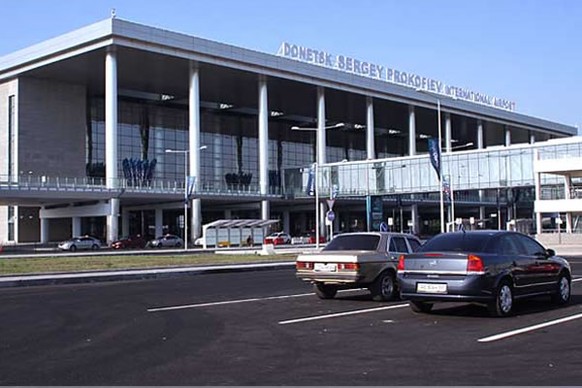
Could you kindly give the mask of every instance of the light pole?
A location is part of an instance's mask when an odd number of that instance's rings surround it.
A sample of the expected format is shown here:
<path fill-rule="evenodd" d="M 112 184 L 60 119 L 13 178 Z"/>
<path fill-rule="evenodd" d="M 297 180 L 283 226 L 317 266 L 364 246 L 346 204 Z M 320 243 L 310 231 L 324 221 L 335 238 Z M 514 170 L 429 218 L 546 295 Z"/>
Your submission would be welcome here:
<path fill-rule="evenodd" d="M 188 236 L 188 211 L 189 193 L 188 164 L 188 160 L 189 150 L 180 150 L 166 149 L 165 152 L 167 153 L 184 154 L 184 212 L 183 216 L 184 220 L 184 249 L 187 250 L 189 237 Z M 208 148 L 204 145 L 199 147 L 199 151 Z"/>
<path fill-rule="evenodd" d="M 439 191 L 440 213 L 441 234 L 445 232 L 444 215 L 444 204 L 443 191 L 442 158 L 441 160 L 441 164 L 439 167 L 438 179 L 439 185 Z M 442 157 L 442 135 L 441 114 L 441 110 L 440 97 L 436 96 L 437 108 L 438 135 L 438 154 Z M 419 88 L 415 91 L 425 94 L 433 96 L 430 92 Z"/>
<path fill-rule="evenodd" d="M 440 209 L 441 233 L 444 233 L 445 229 L 444 226 L 444 203 L 442 181 L 442 160 L 441 158 L 441 163 L 439 167 L 439 193 Z M 438 151 L 442 158 L 442 134 L 441 115 L 440 102 L 440 98 L 437 98 L 437 110 L 438 132 Z"/>
<path fill-rule="evenodd" d="M 316 237 L 315 235 L 316 243 L 316 249 L 319 249 L 320 240 L 319 219 L 319 192 L 317 187 L 318 179 L 318 170 L 319 164 L 317 148 L 317 144 L 316 143 L 315 162 L 313 163 L 314 173 L 314 177 L 315 205 L 315 221 Z M 309 131 L 317 131 L 319 128 L 310 127 L 306 127 L 292 126 L 290 130 Z M 333 125 L 324 127 L 324 130 L 344 127 L 346 123 L 340 122 Z M 317 142 L 317 136 L 316 139 Z"/>

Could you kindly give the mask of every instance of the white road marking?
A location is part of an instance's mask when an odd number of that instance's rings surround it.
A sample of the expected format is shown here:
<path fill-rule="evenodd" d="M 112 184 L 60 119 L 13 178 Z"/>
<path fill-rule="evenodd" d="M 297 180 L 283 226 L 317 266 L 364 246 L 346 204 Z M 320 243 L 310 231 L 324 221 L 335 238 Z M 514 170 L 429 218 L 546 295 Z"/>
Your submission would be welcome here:
<path fill-rule="evenodd" d="M 281 325 L 311 321 L 332 318 L 367 313 L 406 307 L 409 305 L 407 304 L 402 304 L 398 305 L 394 305 L 375 308 L 360 310 L 351 311 L 339 313 L 329 314 L 302 318 L 282 321 L 278 322 Z"/>
<path fill-rule="evenodd" d="M 278 296 L 259 298 L 255 298 L 235 300 L 205 303 L 185 305 L 172 306 L 156 308 L 151 308 L 146 311 L 150 312 L 154 312 L 194 308 L 214 306 L 233 304 L 253 302 L 259 301 L 272 300 L 293 298 L 314 295 L 313 293 L 308 293 L 304 294 L 298 294 L 292 295 Z"/>
<path fill-rule="evenodd" d="M 575 282 L 582 281 L 582 278 L 575 278 L 577 279 L 572 279 L 571 282 Z"/>
<path fill-rule="evenodd" d="M 551 321 L 519 329 L 495 335 L 479 339 L 477 341 L 483 343 L 496 341 L 502 339 L 528 332 L 540 329 L 546 327 L 555 325 L 573 320 L 582 318 L 582 313 L 567 317 L 566 317 Z"/>
<path fill-rule="evenodd" d="M 303 294 L 299 294 L 279 296 L 256 298 L 223 301 L 184 305 L 170 306 L 155 308 L 151 308 L 147 309 L 148 312 L 152 312 L 167 311 L 184 309 L 206 307 L 225 305 L 243 303 L 262 301 L 284 299 L 302 297 L 310 296 L 314 296 L 314 293 L 305 293 Z M 363 289 L 350 289 L 348 290 L 343 290 L 337 291 L 340 293 L 358 291 Z"/>

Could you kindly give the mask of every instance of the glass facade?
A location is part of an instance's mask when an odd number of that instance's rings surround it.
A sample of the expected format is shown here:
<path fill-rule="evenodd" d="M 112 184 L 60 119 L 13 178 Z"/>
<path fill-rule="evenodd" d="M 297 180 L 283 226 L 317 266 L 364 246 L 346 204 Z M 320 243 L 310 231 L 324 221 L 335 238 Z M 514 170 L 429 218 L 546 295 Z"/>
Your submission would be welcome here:
<path fill-rule="evenodd" d="M 165 153 L 166 149 L 179 150 L 188 150 L 188 110 L 186 106 L 182 107 L 150 104 L 146 102 L 120 99 L 119 103 L 118 128 L 118 176 L 124 176 L 124 160 L 145 161 L 155 161 L 154 180 L 166 181 L 184 182 L 184 153 Z M 258 124 L 256 115 L 224 113 L 203 109 L 201 113 L 201 127 L 200 144 L 205 148 L 200 150 L 200 163 L 201 175 L 198 180 L 200 187 L 210 190 L 220 190 L 232 188 L 231 179 L 240 179 L 241 174 L 246 176 L 248 183 L 245 187 L 258 190 L 259 173 Z M 285 169 L 308 165 L 315 160 L 315 132 L 280 135 L 281 131 L 290 131 L 288 126 L 283 127 L 273 124 L 270 128 L 270 138 L 268 143 L 269 187 L 271 194 L 282 194 L 282 174 Z M 86 137 L 87 173 L 89 177 L 105 177 L 105 135 L 104 102 L 102 98 L 93 98 L 90 104 L 90 120 Z M 366 159 L 366 150 L 340 146 L 329 146 L 326 151 L 328 161 L 361 160 Z"/>

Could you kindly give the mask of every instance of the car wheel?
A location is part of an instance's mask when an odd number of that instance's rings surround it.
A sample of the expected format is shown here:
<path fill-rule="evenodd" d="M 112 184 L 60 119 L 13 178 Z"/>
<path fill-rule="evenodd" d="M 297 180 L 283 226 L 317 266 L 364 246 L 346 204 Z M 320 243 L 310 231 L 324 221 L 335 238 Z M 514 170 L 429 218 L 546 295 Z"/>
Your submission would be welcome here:
<path fill-rule="evenodd" d="M 179 248 L 183 245 L 179 242 L 177 243 L 176 243 L 175 247 L 178 248 Z"/>
<path fill-rule="evenodd" d="M 370 288 L 373 300 L 378 301 L 386 301 L 391 300 L 396 298 L 397 293 L 397 289 L 395 277 L 393 273 L 389 271 L 385 271 L 379 275 Z"/>
<path fill-rule="evenodd" d="M 70 246 L 69 251 L 74 252 L 78 249 L 77 248 L 75 245 L 71 245 L 71 248 Z"/>
<path fill-rule="evenodd" d="M 491 315 L 499 317 L 503 317 L 511 315 L 513 311 L 514 298 L 513 297 L 513 290 L 509 281 L 503 279 L 500 283 L 495 291 L 495 297 L 494 301 L 489 304 L 488 308 Z"/>
<path fill-rule="evenodd" d="M 91 248 L 91 249 L 95 251 L 95 250 L 99 249 L 99 246 L 95 244 L 93 244 Z"/>
<path fill-rule="evenodd" d="M 570 299 L 571 293 L 571 283 L 569 278 L 565 273 L 561 273 L 558 280 L 556 292 L 552 296 L 552 302 L 556 304 L 561 305 L 568 303 Z"/>
<path fill-rule="evenodd" d="M 322 283 L 315 283 L 314 288 L 315 294 L 321 299 L 330 299 L 334 298 L 337 292 L 338 288 L 338 287 L 334 285 L 330 285 Z"/>
<path fill-rule="evenodd" d="M 412 311 L 418 313 L 428 313 L 432 310 L 433 304 L 431 303 L 416 301 L 410 301 L 409 304 Z"/>

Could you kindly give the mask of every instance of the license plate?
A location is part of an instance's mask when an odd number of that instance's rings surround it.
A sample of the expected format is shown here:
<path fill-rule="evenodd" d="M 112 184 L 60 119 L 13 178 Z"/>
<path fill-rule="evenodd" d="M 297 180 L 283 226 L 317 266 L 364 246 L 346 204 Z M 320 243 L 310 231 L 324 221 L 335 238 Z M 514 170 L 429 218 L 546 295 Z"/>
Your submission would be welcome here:
<path fill-rule="evenodd" d="M 337 270 L 337 264 L 331 263 L 315 263 L 314 266 L 314 271 L 319 272 L 336 272 Z"/>
<path fill-rule="evenodd" d="M 417 292 L 422 293 L 446 293 L 447 291 L 447 285 L 445 284 L 423 283 L 418 283 L 417 286 Z"/>

